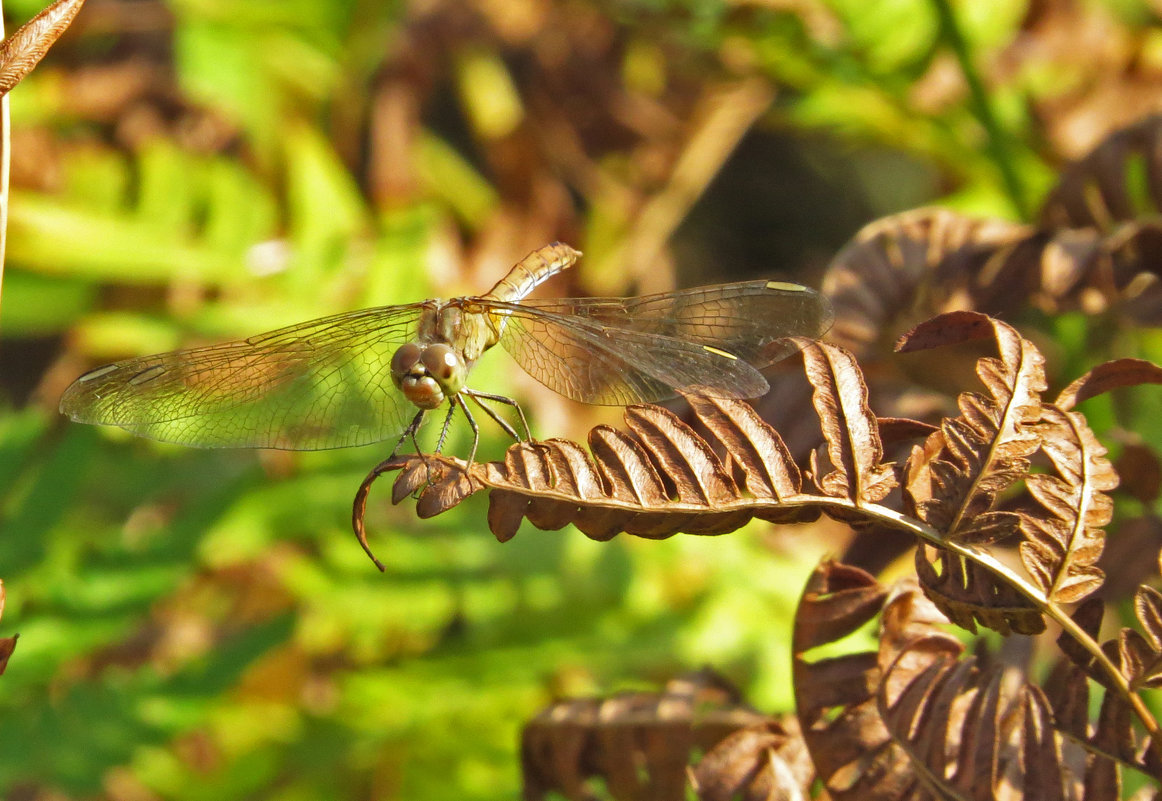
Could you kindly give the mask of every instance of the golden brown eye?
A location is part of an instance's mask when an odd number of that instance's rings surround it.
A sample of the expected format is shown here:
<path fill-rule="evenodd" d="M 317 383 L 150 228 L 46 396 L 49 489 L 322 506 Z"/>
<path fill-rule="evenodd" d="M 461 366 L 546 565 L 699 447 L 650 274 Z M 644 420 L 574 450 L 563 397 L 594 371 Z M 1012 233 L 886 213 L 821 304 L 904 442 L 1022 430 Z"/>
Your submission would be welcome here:
<path fill-rule="evenodd" d="M 402 376 L 411 370 L 414 365 L 418 362 L 421 356 L 421 349 L 414 343 L 406 343 L 398 348 L 392 358 L 391 363 L 391 372 L 394 377 Z"/>
<path fill-rule="evenodd" d="M 452 348 L 445 344 L 436 344 L 428 347 L 424 350 L 420 358 L 429 375 L 440 381 L 447 381 L 451 379 L 458 368 L 460 362 Z"/>

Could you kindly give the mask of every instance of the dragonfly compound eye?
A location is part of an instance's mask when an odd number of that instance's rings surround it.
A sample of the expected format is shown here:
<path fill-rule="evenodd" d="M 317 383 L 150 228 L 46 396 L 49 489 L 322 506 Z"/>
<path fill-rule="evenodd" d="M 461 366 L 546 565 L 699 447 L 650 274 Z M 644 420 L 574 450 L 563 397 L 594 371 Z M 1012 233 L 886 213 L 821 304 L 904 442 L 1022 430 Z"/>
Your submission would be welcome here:
<path fill-rule="evenodd" d="M 392 379 L 398 387 L 405 376 L 414 372 L 421 355 L 421 348 L 414 343 L 406 343 L 396 350 L 392 358 L 390 367 Z"/>
<path fill-rule="evenodd" d="M 448 394 L 453 394 L 462 389 L 466 372 L 463 361 L 453 348 L 446 344 L 441 343 L 432 345 L 424 349 L 420 359 L 428 374 L 438 381 Z"/>

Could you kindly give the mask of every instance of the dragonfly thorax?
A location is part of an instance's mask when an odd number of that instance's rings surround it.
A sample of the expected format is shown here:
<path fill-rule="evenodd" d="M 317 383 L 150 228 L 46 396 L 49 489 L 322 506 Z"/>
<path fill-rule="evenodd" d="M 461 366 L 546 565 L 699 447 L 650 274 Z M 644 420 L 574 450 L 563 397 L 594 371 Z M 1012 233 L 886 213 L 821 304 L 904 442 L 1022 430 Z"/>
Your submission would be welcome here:
<path fill-rule="evenodd" d="M 424 346 L 411 341 L 397 349 L 391 360 L 391 375 L 394 384 L 410 402 L 421 409 L 436 409 L 447 399 L 459 393 L 465 386 L 468 367 L 458 353 L 447 343 L 437 343 Z"/>

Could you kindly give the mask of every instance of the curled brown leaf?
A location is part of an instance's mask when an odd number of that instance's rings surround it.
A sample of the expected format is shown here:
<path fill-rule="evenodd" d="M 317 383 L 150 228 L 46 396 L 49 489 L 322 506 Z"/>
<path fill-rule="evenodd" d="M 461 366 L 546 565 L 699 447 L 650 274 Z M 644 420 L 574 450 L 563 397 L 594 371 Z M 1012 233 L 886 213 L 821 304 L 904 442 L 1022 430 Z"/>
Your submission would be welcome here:
<path fill-rule="evenodd" d="M 789 718 L 786 723 L 772 720 L 737 731 L 720 742 L 700 761 L 690 777 L 699 801 L 785 801 L 808 797 L 814 771 L 794 718 Z"/>
<path fill-rule="evenodd" d="M 738 700 L 737 692 L 714 674 L 705 671 L 671 681 L 661 693 L 627 693 L 605 698 L 560 701 L 543 710 L 522 729 L 521 758 L 525 799 L 542 799 L 554 791 L 569 799 L 589 799 L 587 781 L 600 776 L 614 798 L 683 798 L 687 779 L 687 767 L 695 751 L 707 751 L 736 731 L 765 724 L 769 719 Z"/>
<path fill-rule="evenodd" d="M 914 479 L 907 488 L 914 498 L 924 498 L 916 507 L 920 515 L 955 539 L 961 526 L 970 529 L 976 517 L 991 509 L 997 495 L 1028 471 L 1028 457 L 1038 446 L 1038 439 L 1027 427 L 1039 418 L 1039 394 L 1045 387 L 1042 357 L 1033 345 L 1006 324 L 978 313 L 963 311 L 941 315 L 917 327 L 900 341 L 898 349 L 905 352 L 993 336 L 1000 352 L 1000 359 L 986 358 L 978 361 L 977 372 L 989 394 L 961 393 L 958 402 L 962 416 L 944 421 L 940 430 L 922 451 L 914 451 L 911 469 Z M 925 479 L 936 483 L 938 492 L 922 485 Z"/>
<path fill-rule="evenodd" d="M 957 397 L 960 416 L 944 420 L 939 431 L 932 434 L 922 447 L 915 448 L 906 466 L 905 494 L 911 511 L 936 529 L 951 542 L 979 547 L 1005 539 L 1017 533 L 1020 516 L 996 508 L 998 496 L 1030 473 L 1030 457 L 1041 444 L 1035 425 L 1040 416 L 1040 394 L 1046 387 L 1042 355 L 1009 325 L 976 312 L 962 311 L 941 315 L 916 327 L 901 339 L 896 349 L 906 352 L 989 338 L 995 342 L 1000 358 L 986 357 L 977 361 L 977 374 L 987 391 L 983 393 L 964 392 Z M 995 579 L 990 573 L 948 550 L 923 547 L 916 554 L 917 572 L 929 594 L 955 623 L 972 629 L 977 621 L 1005 633 L 1014 630 L 1032 633 L 1044 628 L 1037 608 L 1013 588 Z"/>
<path fill-rule="evenodd" d="M 69 26 L 83 5 L 84 0 L 58 0 L 0 43 L 0 95 L 5 94 L 17 85 L 40 61 L 50 48 Z"/>
<path fill-rule="evenodd" d="M 1053 405 L 1044 405 L 1038 428 L 1042 449 L 1054 467 L 1057 474 L 1032 474 L 1025 478 L 1026 487 L 1042 511 L 1020 514 L 1020 525 L 1024 540 L 1020 546 L 1020 556 L 1027 572 L 1047 598 L 1056 603 L 1076 603 L 1100 588 L 1105 576 L 1096 564 L 1102 552 L 1105 536 L 1102 528 L 1111 521 L 1113 504 L 1106 492 L 1118 486 L 1118 479 L 1100 444 L 1080 413 L 1062 411 Z"/>
<path fill-rule="evenodd" d="M 926 208 L 909 211 L 878 220 L 864 227 L 832 261 L 823 282 L 823 290 L 831 300 L 837 316 L 830 337 L 864 357 L 871 356 L 871 347 L 888 332 L 901 330 L 897 326 L 969 304 L 974 308 L 990 309 L 971 302 L 970 288 L 981 284 L 979 277 L 996 253 L 1025 240 L 1032 232 L 1030 228 L 1003 221 L 976 219 L 947 210 Z"/>
<path fill-rule="evenodd" d="M 800 725 L 818 775 L 834 799 L 884 799 L 895 796 L 876 793 L 878 780 L 907 768 L 894 746 L 875 708 L 874 696 L 881 677 L 878 654 L 870 651 L 825 658 L 811 656 L 816 649 L 848 637 L 881 612 L 889 593 L 864 571 L 834 563 L 822 563 L 809 578 L 796 613 L 793 632 L 793 672 L 796 703 Z"/>
<path fill-rule="evenodd" d="M 1152 115 L 1132 125 L 1121 128 L 1105 138 L 1084 157 L 1068 167 L 1044 202 L 1041 213 L 1042 224 L 1048 227 L 1109 229 L 1119 221 L 1132 220 L 1162 210 L 1162 163 L 1159 159 L 1162 145 L 1162 116 Z M 1139 176 L 1145 180 L 1144 186 L 1131 186 L 1131 176 Z"/>
<path fill-rule="evenodd" d="M 808 340 L 799 340 L 802 345 L 805 372 L 814 390 L 813 403 L 820 422 L 833 470 L 828 474 L 815 477 L 823 494 L 850 499 L 855 505 L 882 500 L 896 484 L 891 466 L 882 462 L 883 450 L 876 419 L 869 408 L 866 384 L 852 354 L 846 350 Z"/>
<path fill-rule="evenodd" d="M 976 563 L 959 558 L 945 550 L 923 545 L 917 550 L 914 561 L 919 579 L 926 594 L 953 623 L 975 633 L 978 623 L 1005 636 L 1015 633 L 1030 635 L 1039 633 L 1045 629 L 1042 607 L 1028 599 L 1015 588 Z"/>
<path fill-rule="evenodd" d="M 1141 585 L 1135 594 L 1134 601 L 1135 614 L 1143 633 L 1122 634 L 1124 639 L 1133 639 L 1132 646 L 1135 652 L 1135 670 L 1131 677 L 1134 686 L 1155 689 L 1162 687 L 1162 592 L 1150 585 Z"/>
<path fill-rule="evenodd" d="M 1145 360 L 1129 358 L 1122 358 L 1106 362 L 1093 368 L 1067 386 L 1058 396 L 1055 403 L 1061 409 L 1069 411 L 1086 400 L 1116 389 L 1150 383 L 1157 384 L 1162 382 L 1162 367 Z"/>

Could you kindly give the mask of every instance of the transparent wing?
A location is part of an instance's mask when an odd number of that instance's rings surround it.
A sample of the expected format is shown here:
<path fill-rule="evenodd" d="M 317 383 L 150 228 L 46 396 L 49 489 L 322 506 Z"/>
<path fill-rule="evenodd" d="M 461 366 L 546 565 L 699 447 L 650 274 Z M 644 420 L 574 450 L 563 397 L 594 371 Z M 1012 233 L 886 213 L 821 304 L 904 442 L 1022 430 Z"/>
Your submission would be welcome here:
<path fill-rule="evenodd" d="M 61 397 L 61 412 L 80 422 L 121 426 L 139 436 L 200 447 L 261 447 L 300 450 L 336 448 L 370 443 L 401 434 L 416 411 L 392 385 L 389 364 L 397 346 L 413 338 L 422 303 L 360 310 L 283 328 L 248 339 L 122 361 L 92 370 L 76 380 Z"/>
<path fill-rule="evenodd" d="M 751 281 L 631 298 L 579 298 L 524 301 L 518 304 L 490 303 L 499 317 L 501 343 L 530 375 L 561 394 L 581 402 L 614 405 L 653 401 L 673 396 L 677 390 L 691 390 L 717 397 L 757 397 L 769 388 L 759 370 L 793 353 L 796 346 L 781 339 L 793 335 L 819 337 L 832 325 L 832 311 L 827 299 L 812 289 L 782 282 Z"/>

